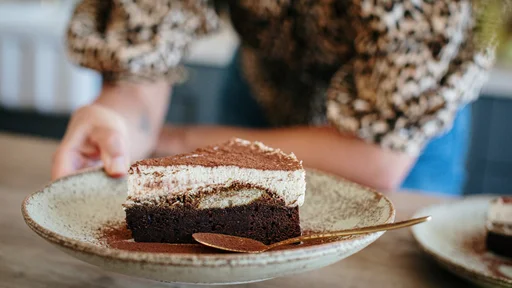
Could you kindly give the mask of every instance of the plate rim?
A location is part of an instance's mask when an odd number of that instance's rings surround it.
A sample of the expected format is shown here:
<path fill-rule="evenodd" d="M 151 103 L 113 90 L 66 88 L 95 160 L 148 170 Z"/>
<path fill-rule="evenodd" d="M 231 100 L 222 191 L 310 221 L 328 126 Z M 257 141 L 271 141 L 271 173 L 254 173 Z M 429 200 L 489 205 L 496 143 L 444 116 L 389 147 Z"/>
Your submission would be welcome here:
<path fill-rule="evenodd" d="M 512 281 L 505 278 L 485 275 L 475 270 L 456 263 L 448 257 L 439 254 L 431 249 L 427 248 L 425 244 L 419 238 L 416 231 L 422 227 L 411 227 L 412 233 L 411 233 L 415 241 L 423 252 L 426 254 L 439 264 L 445 267 L 448 271 L 465 278 L 470 281 L 472 279 L 490 284 L 508 287 L 512 287 Z M 418 217 L 435 208 L 439 209 L 442 206 L 448 206 L 461 203 L 461 202 L 471 200 L 490 201 L 494 196 L 487 194 L 482 195 L 468 196 L 461 199 L 428 206 L 421 209 L 415 213 L 413 217 Z"/>
<path fill-rule="evenodd" d="M 42 226 L 33 219 L 28 211 L 27 207 L 32 199 L 38 194 L 42 194 L 52 186 L 75 177 L 82 177 L 89 174 L 105 173 L 103 168 L 96 168 L 69 175 L 50 182 L 40 189 L 26 196 L 21 205 L 22 215 L 27 226 L 42 238 L 51 243 L 78 252 L 111 260 L 145 264 L 168 266 L 168 265 L 184 267 L 220 267 L 233 266 L 232 261 L 248 261 L 248 263 L 236 263 L 237 268 L 244 266 L 251 267 L 272 264 L 317 257 L 337 252 L 344 242 L 375 238 L 372 242 L 379 238 L 385 232 L 379 232 L 354 236 L 348 240 L 332 242 L 294 249 L 270 251 L 258 254 L 233 253 L 225 254 L 220 253 L 201 255 L 190 253 L 162 253 L 127 251 L 100 246 L 61 235 Z M 339 181 L 345 182 L 360 189 L 384 199 L 391 211 L 383 223 L 391 223 L 395 220 L 396 210 L 391 200 L 383 194 L 372 188 L 364 186 L 333 174 L 314 169 L 307 168 L 305 173 L 309 171 L 335 178 Z M 273 259 L 273 261 L 266 261 L 262 264 L 255 263 L 258 259 Z M 205 263 L 204 259 L 216 262 L 214 263 Z"/>

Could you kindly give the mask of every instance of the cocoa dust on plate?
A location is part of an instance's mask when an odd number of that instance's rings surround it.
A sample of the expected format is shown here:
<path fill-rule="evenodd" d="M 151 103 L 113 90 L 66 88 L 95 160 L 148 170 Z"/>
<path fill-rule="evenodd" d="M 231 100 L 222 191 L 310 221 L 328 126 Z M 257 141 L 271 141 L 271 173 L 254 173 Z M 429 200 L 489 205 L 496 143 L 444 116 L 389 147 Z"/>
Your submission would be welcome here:
<path fill-rule="evenodd" d="M 158 253 L 185 254 L 209 254 L 232 253 L 211 248 L 198 244 L 180 244 L 158 243 L 136 242 L 132 238 L 130 230 L 127 228 L 126 223 L 119 223 L 115 224 L 108 224 L 99 229 L 99 240 L 111 248 L 122 250 L 135 252 Z M 281 250 L 302 248 L 334 242 L 334 239 L 318 239 L 299 244 L 294 244 L 277 248 L 272 250 Z M 339 241 L 349 240 L 355 236 L 349 236 L 336 239 Z M 303 231 L 303 235 L 312 234 L 316 232 L 308 231 Z"/>
<path fill-rule="evenodd" d="M 482 232 L 467 238 L 463 243 L 462 247 L 466 253 L 474 255 L 478 258 L 480 262 L 485 264 L 488 270 L 496 277 L 500 277 L 510 279 L 512 279 L 512 275 L 507 275 L 502 272 L 501 268 L 508 267 L 512 267 L 512 259 L 502 257 L 491 252 L 487 249 L 486 244 L 486 234 Z"/>
<path fill-rule="evenodd" d="M 185 254 L 215 254 L 222 253 L 221 251 L 198 244 L 179 244 L 157 243 L 134 242 L 132 238 L 130 230 L 127 227 L 125 223 L 119 223 L 117 224 L 109 224 L 100 229 L 100 233 L 99 240 L 107 245 L 108 247 L 121 250 L 136 252 L 163 253 L 170 253 L 174 254 L 178 253 Z"/>

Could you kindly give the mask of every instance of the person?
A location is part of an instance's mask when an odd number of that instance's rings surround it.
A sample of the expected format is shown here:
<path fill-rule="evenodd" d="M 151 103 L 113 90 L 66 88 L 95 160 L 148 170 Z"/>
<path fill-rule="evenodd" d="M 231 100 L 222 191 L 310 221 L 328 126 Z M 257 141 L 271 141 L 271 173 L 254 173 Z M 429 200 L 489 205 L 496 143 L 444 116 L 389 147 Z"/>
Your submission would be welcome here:
<path fill-rule="evenodd" d="M 460 193 L 464 178 L 463 165 L 470 113 L 466 105 L 476 98 L 494 61 L 495 51 L 491 42 L 479 47 L 473 40 L 477 7 L 470 0 L 450 1 L 405 0 L 401 1 L 342 0 L 309 1 L 305 0 L 229 1 L 231 20 L 241 39 L 239 61 L 244 80 L 271 128 L 220 126 L 163 127 L 173 85 L 185 79 L 181 62 L 190 43 L 219 29 L 219 16 L 206 0 L 83 0 L 77 6 L 69 25 L 67 40 L 70 58 L 78 64 L 101 72 L 104 79 L 102 91 L 94 102 L 78 110 L 73 114 L 64 137 L 54 157 L 52 175 L 55 179 L 101 163 L 108 174 L 115 177 L 124 175 L 131 161 L 147 157 L 156 149 L 163 154 L 180 153 L 235 137 L 259 141 L 297 155 L 306 166 L 336 174 L 353 181 L 385 191 L 395 190 L 400 187 L 449 193 Z M 243 112 L 245 107 L 230 107 Z"/>

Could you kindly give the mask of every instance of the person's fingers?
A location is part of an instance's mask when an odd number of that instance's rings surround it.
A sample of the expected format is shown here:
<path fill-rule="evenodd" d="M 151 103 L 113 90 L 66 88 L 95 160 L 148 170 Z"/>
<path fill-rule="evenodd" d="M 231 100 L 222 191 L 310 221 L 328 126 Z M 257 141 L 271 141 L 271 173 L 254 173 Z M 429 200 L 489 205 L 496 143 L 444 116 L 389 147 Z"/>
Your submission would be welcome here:
<path fill-rule="evenodd" d="M 62 145 L 55 153 L 53 159 L 52 171 L 51 175 L 53 181 L 57 179 L 74 173 L 78 170 L 82 168 L 82 165 L 79 153 Z"/>
<path fill-rule="evenodd" d="M 68 175 L 73 173 L 82 168 L 83 162 L 82 164 L 81 154 L 79 153 L 79 149 L 84 141 L 86 133 L 84 129 L 68 129 L 64 136 L 61 144 L 58 149 L 54 155 L 53 159 L 52 172 L 52 179 L 54 180 Z"/>
<path fill-rule="evenodd" d="M 106 172 L 111 176 L 121 176 L 127 173 L 129 163 L 126 139 L 126 128 L 122 118 L 116 115 L 107 109 L 98 106 L 90 105 L 79 109 L 74 114 L 69 124 L 65 135 L 59 148 L 54 157 L 52 169 L 52 179 L 56 179 L 80 171 L 85 168 L 96 167 L 103 162 Z"/>
<path fill-rule="evenodd" d="M 102 162 L 96 157 L 89 157 L 82 154 L 78 152 L 71 150 L 66 150 L 59 148 L 54 154 L 52 170 L 52 180 L 54 180 L 73 174 L 91 169 L 96 169 L 102 166 Z"/>
<path fill-rule="evenodd" d="M 87 139 L 85 143 L 80 147 L 80 150 L 79 150 L 82 155 L 90 159 L 99 160 L 100 158 L 100 151 L 98 146 L 93 143 L 92 143 L 90 139 Z"/>
<path fill-rule="evenodd" d="M 94 170 L 98 169 L 103 167 L 103 164 L 101 160 L 92 160 L 86 157 L 83 157 L 84 164 L 81 169 L 79 169 L 75 172 L 78 173 Z"/>
<path fill-rule="evenodd" d="M 125 175 L 127 173 L 129 166 L 128 154 L 123 134 L 111 129 L 105 128 L 95 128 L 91 133 L 89 139 L 90 141 L 99 147 L 100 153 L 100 157 L 104 165 L 105 170 L 110 176 L 117 177 Z"/>
<path fill-rule="evenodd" d="M 88 126 L 80 125 L 80 118 L 84 117 L 82 112 L 85 108 L 81 108 L 74 114 L 69 123 L 65 134 L 60 145 L 53 158 L 52 173 L 52 179 L 54 180 L 70 174 L 74 173 L 79 169 L 83 168 L 82 158 L 79 150 L 86 139 Z"/>

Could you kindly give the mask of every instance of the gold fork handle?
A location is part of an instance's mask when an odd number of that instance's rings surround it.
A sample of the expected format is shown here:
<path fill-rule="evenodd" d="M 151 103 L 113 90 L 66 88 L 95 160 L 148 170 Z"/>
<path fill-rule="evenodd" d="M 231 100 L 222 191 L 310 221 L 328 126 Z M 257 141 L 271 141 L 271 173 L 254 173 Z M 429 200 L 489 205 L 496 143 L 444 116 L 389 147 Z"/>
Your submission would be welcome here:
<path fill-rule="evenodd" d="M 372 226 L 357 228 L 349 229 L 335 232 L 316 234 L 309 235 L 292 238 L 279 242 L 269 245 L 269 249 L 271 249 L 279 246 L 292 244 L 304 241 L 326 238 L 338 237 L 354 235 L 371 233 L 390 230 L 400 229 L 406 227 L 412 226 L 418 224 L 431 220 L 431 216 L 426 216 L 424 217 L 420 217 L 398 222 L 384 224 Z"/>

